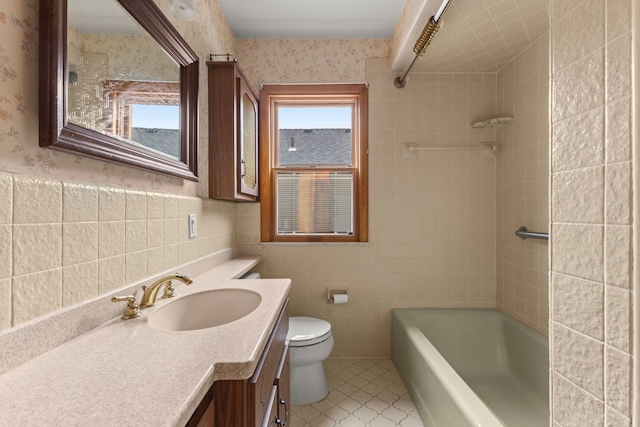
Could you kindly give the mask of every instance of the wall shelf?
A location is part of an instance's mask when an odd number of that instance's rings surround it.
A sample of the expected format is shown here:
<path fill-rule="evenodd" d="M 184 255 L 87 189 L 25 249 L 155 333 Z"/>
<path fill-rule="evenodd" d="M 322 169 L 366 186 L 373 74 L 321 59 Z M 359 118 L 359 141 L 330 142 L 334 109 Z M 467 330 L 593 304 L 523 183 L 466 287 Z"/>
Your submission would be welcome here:
<path fill-rule="evenodd" d="M 504 116 L 506 117 L 499 117 L 481 121 L 472 124 L 471 127 L 474 128 L 494 128 L 508 123 L 512 121 L 513 117 Z"/>

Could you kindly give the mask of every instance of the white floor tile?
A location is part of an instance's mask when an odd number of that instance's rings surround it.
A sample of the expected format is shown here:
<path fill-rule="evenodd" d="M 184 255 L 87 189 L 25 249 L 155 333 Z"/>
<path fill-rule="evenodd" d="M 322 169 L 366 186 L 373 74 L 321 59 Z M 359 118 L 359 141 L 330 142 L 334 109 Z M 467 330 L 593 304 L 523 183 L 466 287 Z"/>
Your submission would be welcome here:
<path fill-rule="evenodd" d="M 290 427 L 424 427 L 413 403 L 391 359 L 327 359 L 324 363 L 329 391 L 327 398 L 312 404 L 292 407 Z"/>

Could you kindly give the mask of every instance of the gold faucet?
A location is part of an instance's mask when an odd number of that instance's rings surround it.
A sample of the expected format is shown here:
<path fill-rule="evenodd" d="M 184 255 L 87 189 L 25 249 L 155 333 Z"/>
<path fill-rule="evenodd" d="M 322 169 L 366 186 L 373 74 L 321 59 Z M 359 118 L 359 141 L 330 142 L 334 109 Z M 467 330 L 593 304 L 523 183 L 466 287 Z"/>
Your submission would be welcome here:
<path fill-rule="evenodd" d="M 175 290 L 171 283 L 171 280 L 176 279 L 181 281 L 187 285 L 192 284 L 192 279 L 187 276 L 179 274 L 175 274 L 161 278 L 149 286 L 150 287 L 143 286 L 144 293 L 140 302 L 140 308 L 145 308 L 153 306 L 156 301 L 158 291 L 160 286 L 166 283 L 163 298 L 175 297 Z"/>

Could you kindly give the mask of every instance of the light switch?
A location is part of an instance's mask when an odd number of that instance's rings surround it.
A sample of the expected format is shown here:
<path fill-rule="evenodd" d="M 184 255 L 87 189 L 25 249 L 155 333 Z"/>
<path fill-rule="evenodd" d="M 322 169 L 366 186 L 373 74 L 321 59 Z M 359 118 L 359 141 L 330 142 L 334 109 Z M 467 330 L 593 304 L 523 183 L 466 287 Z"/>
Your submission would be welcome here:
<path fill-rule="evenodd" d="M 197 223 L 196 214 L 189 214 L 188 217 L 188 226 L 189 238 L 195 238 L 197 235 Z"/>

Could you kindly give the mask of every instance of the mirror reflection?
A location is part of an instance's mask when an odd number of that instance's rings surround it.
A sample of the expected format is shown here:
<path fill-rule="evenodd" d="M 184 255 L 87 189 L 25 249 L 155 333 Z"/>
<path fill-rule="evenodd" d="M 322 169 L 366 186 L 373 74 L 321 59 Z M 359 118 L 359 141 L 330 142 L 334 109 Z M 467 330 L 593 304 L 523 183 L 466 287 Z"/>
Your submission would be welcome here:
<path fill-rule="evenodd" d="M 133 144 L 143 146 L 167 156 L 180 160 L 181 155 L 180 134 L 180 67 L 128 13 L 116 0 L 68 0 L 67 50 L 68 72 L 68 98 L 67 121 L 72 123 Z"/>

